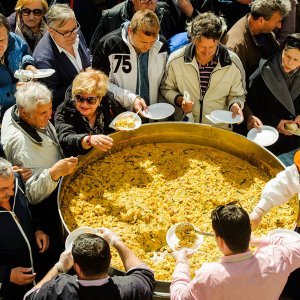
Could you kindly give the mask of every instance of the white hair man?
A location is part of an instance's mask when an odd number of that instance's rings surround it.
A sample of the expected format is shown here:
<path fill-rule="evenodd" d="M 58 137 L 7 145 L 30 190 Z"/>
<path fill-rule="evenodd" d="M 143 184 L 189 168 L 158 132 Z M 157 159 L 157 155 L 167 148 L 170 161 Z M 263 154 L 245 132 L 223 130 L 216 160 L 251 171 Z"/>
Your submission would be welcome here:
<path fill-rule="evenodd" d="M 31 204 L 38 205 L 39 211 L 49 226 L 48 231 L 52 239 L 56 240 L 57 252 L 57 256 L 61 250 L 59 246 L 61 241 L 58 241 L 60 224 L 57 207 L 56 196 L 56 190 L 60 177 L 67 175 L 74 171 L 77 165 L 78 159 L 73 157 L 68 158 L 64 158 L 58 142 L 55 130 L 53 126 L 49 121 L 52 113 L 52 94 L 46 86 L 37 82 L 30 82 L 21 86 L 16 93 L 16 104 L 5 113 L 3 120 L 1 132 L 1 139 L 7 159 L 16 165 L 32 169 L 33 175 L 26 181 L 26 193 Z"/>

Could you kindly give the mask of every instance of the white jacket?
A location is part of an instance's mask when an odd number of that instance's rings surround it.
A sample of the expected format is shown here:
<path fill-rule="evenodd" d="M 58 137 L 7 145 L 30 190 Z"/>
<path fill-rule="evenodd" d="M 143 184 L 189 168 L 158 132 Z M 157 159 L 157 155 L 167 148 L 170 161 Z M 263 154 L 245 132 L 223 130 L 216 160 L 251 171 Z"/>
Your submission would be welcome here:
<path fill-rule="evenodd" d="M 59 146 L 55 130 L 52 124 L 49 122 L 46 129 L 50 132 L 51 137 L 36 130 L 23 122 L 19 122 L 19 118 L 15 113 L 16 109 L 16 105 L 6 111 L 3 119 L 1 131 L 1 139 L 6 157 L 13 165 L 17 165 L 24 168 L 32 168 L 33 174 L 26 183 L 26 194 L 29 200 L 33 204 L 37 204 L 48 197 L 54 191 L 59 182 L 53 181 L 49 173 L 49 168 L 63 157 L 62 153 Z"/>
<path fill-rule="evenodd" d="M 109 74 L 109 90 L 113 93 L 115 98 L 127 109 L 132 110 L 134 101 L 138 94 L 136 93 L 137 77 L 137 72 L 139 71 L 138 60 L 138 56 L 134 48 L 128 40 L 128 34 L 127 34 L 129 22 L 127 22 L 122 28 L 107 35 L 106 38 L 101 40 L 101 51 L 95 52 L 93 59 L 93 68 L 99 69 Z M 149 96 L 150 104 L 158 103 L 159 96 L 159 87 L 164 74 L 168 55 L 166 42 L 162 37 L 158 36 L 158 38 L 153 46 L 149 49 L 148 69 L 149 91 Z"/>
<path fill-rule="evenodd" d="M 288 167 L 283 171 L 277 174 L 277 176 L 268 182 L 264 188 L 262 192 L 261 200 L 259 202 L 256 206 L 262 209 L 266 212 L 272 208 L 279 205 L 284 203 L 291 199 L 295 194 L 300 193 L 300 179 L 298 170 L 295 164 L 289 167 Z"/>

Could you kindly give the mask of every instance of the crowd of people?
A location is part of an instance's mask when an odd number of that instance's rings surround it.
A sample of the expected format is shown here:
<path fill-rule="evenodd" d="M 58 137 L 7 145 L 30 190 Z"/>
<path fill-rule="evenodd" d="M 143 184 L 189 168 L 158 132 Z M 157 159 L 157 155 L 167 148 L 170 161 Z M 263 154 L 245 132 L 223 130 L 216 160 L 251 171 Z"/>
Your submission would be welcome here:
<path fill-rule="evenodd" d="M 136 256 L 116 234 L 105 228 L 99 229 L 99 235 L 84 234 L 76 239 L 71 251 L 64 251 L 64 241 L 56 200 L 60 178 L 72 173 L 76 169 L 79 155 L 84 155 L 93 149 L 106 152 L 115 145 L 109 134 L 114 130 L 108 126 L 116 116 L 125 111 L 141 112 L 157 102 L 171 103 L 176 111 L 168 120 L 180 122 L 186 120 L 186 115 L 192 115 L 193 122 L 207 124 L 246 135 L 248 130 L 266 125 L 274 126 L 279 133 L 279 140 L 267 148 L 289 167 L 270 182 L 263 191 L 261 200 L 249 216 L 242 208 L 234 204 L 218 207 L 212 213 L 212 224 L 217 244 L 224 256 L 221 262 L 205 264 L 197 271 L 194 279 L 190 279 L 188 259 L 193 253 L 185 249 L 174 253 L 176 265 L 170 290 L 171 299 L 278 299 L 290 274 L 300 267 L 300 239 L 278 238 L 251 238 L 251 232 L 270 208 L 286 201 L 299 191 L 300 138 L 287 130 L 286 125 L 300 126 L 300 36 L 299 5 L 296 0 L 111 0 L 67 1 L 26 0 L 0 1 L 0 113 L 1 135 L 0 162 L 0 221 L 6 224 L 0 230 L 0 299 L 21 300 L 27 292 L 25 299 L 96 299 L 98 295 L 110 299 L 151 299 L 155 285 L 153 272 Z M 243 121 L 236 125 L 214 123 L 205 116 L 218 109 L 230 111 L 233 117 L 239 115 Z M 109 276 L 110 247 L 116 247 L 126 270 L 125 276 Z M 54 73 L 46 77 L 29 81 L 15 77 L 15 71 L 24 70 L 37 74 L 40 69 L 54 69 Z M 259 245 L 254 254 L 249 249 L 249 244 Z M 191 102 L 184 98 L 185 91 L 189 93 Z M 76 275 L 65 274 L 73 268 Z M 245 290 L 251 290 L 251 295 L 245 295 Z M 146 118 L 142 118 L 143 123 L 151 122 Z"/>

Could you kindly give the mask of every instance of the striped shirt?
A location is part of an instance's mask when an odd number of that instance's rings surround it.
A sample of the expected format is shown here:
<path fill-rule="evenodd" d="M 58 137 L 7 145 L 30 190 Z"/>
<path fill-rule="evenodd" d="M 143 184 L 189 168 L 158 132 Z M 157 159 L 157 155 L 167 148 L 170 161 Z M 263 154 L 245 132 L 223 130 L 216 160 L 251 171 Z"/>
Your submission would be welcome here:
<path fill-rule="evenodd" d="M 218 50 L 212 60 L 205 65 L 203 65 L 199 64 L 200 82 L 200 87 L 202 92 L 203 98 L 208 88 L 209 83 L 211 74 L 218 63 L 219 55 Z"/>

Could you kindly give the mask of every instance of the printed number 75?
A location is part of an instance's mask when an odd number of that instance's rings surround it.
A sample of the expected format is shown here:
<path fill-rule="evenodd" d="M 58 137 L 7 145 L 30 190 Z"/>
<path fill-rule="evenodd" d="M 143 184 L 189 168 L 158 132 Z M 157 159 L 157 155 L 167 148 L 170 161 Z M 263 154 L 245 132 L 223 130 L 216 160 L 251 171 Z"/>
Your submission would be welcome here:
<path fill-rule="evenodd" d="M 122 71 L 125 73 L 130 73 L 132 69 L 132 67 L 130 61 L 130 56 L 128 55 L 115 55 L 114 57 L 117 61 L 116 68 L 115 66 L 114 73 L 117 73 L 119 69 L 121 64 L 122 64 Z"/>

